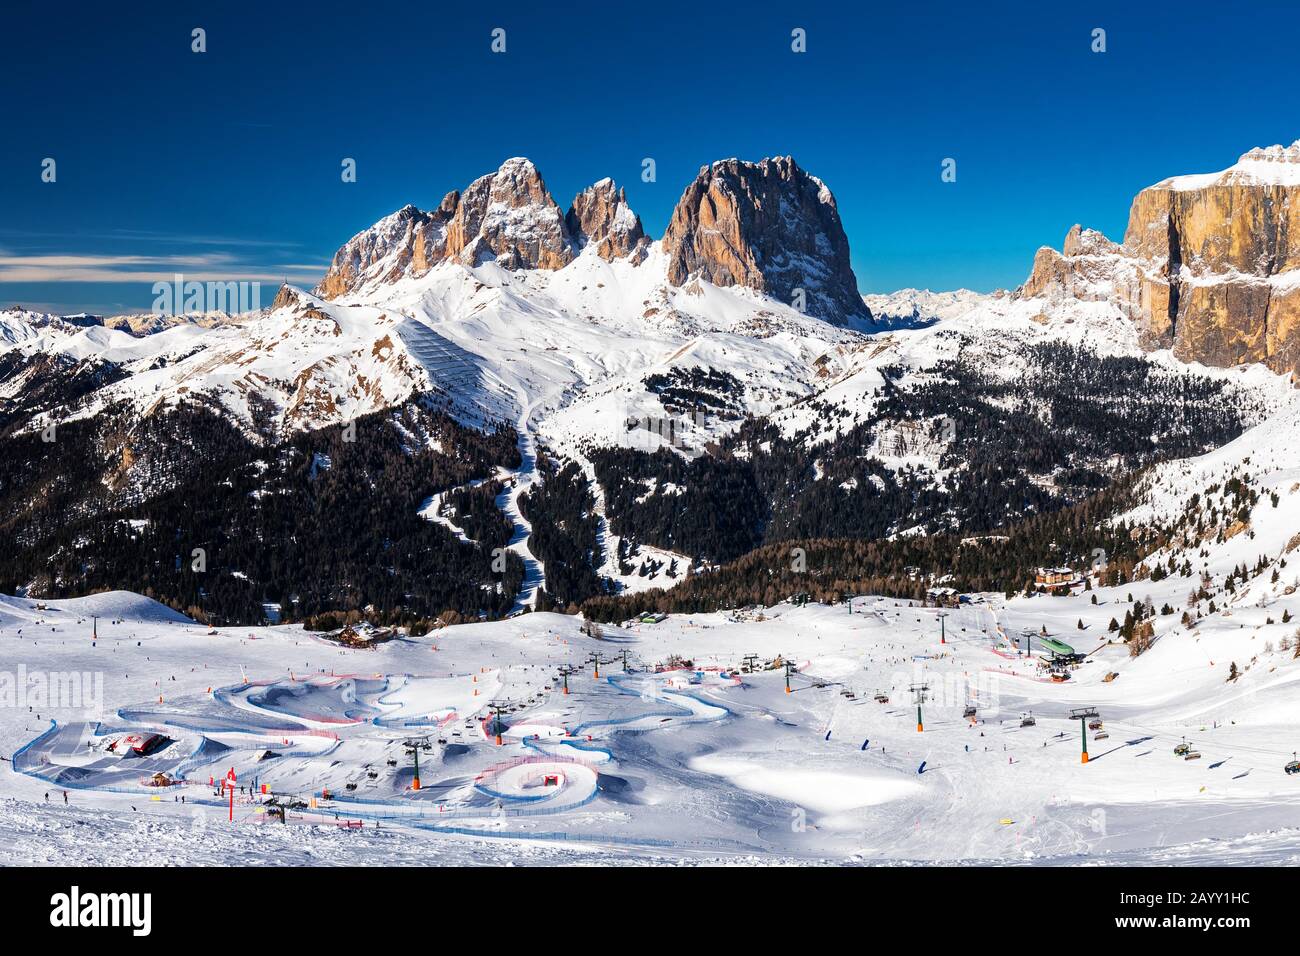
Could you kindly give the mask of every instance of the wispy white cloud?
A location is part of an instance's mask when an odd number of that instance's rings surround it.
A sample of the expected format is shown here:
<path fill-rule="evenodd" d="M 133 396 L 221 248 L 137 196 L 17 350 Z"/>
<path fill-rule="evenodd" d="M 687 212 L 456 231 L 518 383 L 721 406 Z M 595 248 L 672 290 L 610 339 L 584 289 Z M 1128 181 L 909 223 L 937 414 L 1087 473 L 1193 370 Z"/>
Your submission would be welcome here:
<path fill-rule="evenodd" d="M 226 253 L 210 253 L 186 256 L 40 254 L 16 255 L 0 251 L 0 283 L 48 283 L 73 282 L 150 284 L 161 281 L 172 282 L 179 273 L 188 281 L 245 281 L 278 282 L 285 278 L 296 284 L 313 283 L 322 276 L 328 264 L 299 263 L 273 264 L 246 263 Z"/>
<path fill-rule="evenodd" d="M 174 245 L 201 245 L 223 247 L 237 247 L 291 249 L 300 247 L 301 243 L 287 240 L 242 238 L 229 236 L 128 229 L 116 229 L 105 232 L 38 232 L 0 227 L 0 235 L 24 240 L 47 239 L 59 239 L 62 245 L 72 245 L 92 240 L 163 242 Z"/>

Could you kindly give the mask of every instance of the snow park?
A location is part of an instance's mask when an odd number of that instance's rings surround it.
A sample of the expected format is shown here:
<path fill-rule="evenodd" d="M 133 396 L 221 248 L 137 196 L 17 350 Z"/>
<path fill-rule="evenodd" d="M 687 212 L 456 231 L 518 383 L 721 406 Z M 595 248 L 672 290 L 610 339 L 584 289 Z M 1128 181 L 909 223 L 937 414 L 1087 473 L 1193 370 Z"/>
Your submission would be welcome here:
<path fill-rule="evenodd" d="M 186 863 L 416 860 L 429 851 L 445 859 L 827 862 L 1208 862 L 1286 863 L 1296 857 L 1293 697 L 1300 672 L 1278 624 L 1292 598 L 1246 599 L 1218 623 L 1160 641 L 1137 659 L 1105 630 L 1126 595 L 1102 588 L 1068 597 L 979 595 L 945 608 L 865 596 L 833 606 L 785 604 L 755 612 L 686 615 L 593 628 L 563 614 L 533 613 L 502 622 L 456 626 L 367 648 L 345 646 L 296 626 L 205 628 L 141 596 L 120 592 L 46 603 L 5 597 L 0 614 L 7 666 L 23 669 L 25 706 L 4 708 L 1 745 L 12 757 L 0 809 L 0 835 L 21 862 Z M 103 697 L 78 710 L 74 677 L 101 673 Z M 113 840 L 87 842 L 73 820 L 113 832 Z"/>

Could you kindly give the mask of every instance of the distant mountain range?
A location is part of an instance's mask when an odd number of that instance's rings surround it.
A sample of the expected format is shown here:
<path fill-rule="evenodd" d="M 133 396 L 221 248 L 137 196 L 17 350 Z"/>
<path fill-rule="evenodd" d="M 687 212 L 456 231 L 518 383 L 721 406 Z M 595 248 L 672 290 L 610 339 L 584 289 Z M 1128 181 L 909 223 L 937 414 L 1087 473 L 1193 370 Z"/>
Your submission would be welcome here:
<path fill-rule="evenodd" d="M 266 309 L 238 315 L 94 317 L 0 311 L 0 429 L 14 454 L 0 468 L 0 525 L 17 546 L 0 560 L 0 592 L 63 595 L 95 587 L 131 588 L 224 620 L 256 619 L 269 602 L 298 617 L 372 607 L 378 617 L 411 621 L 617 600 L 805 540 L 898 543 L 1017 526 L 1132 486 L 1157 462 L 1209 453 L 1291 412 L 1299 350 L 1300 229 L 1292 229 L 1300 144 L 1251 151 L 1225 173 L 1171 178 L 1138 194 L 1122 245 L 1075 226 L 1060 253 L 1041 249 L 1022 288 L 993 294 L 916 291 L 860 296 L 832 191 L 788 157 L 711 163 L 686 188 L 661 239 L 652 239 L 611 179 L 584 189 L 562 210 L 529 160 L 513 158 L 427 211 L 407 205 L 344 243 L 314 291 L 283 286 Z M 871 572 L 889 580 L 888 555 Z"/>

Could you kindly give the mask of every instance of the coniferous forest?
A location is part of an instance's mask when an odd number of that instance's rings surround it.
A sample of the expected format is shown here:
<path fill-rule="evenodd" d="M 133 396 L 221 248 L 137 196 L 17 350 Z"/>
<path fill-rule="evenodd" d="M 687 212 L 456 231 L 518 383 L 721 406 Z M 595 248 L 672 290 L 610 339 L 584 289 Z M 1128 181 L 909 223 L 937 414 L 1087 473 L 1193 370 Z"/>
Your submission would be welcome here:
<path fill-rule="evenodd" d="M 258 443 L 197 402 L 140 419 L 120 410 L 59 426 L 52 442 L 35 432 L 8 436 L 0 465 L 0 530 L 13 545 L 0 555 L 0 591 L 59 597 L 117 588 L 137 590 L 209 622 L 254 624 L 263 618 L 263 603 L 280 604 L 287 621 L 370 608 L 377 619 L 411 623 L 446 614 L 469 619 L 507 614 L 523 576 L 522 562 L 510 554 L 504 575 L 493 573 L 490 548 L 460 541 L 446 528 L 419 516 L 420 505 L 433 494 L 519 463 L 515 432 L 505 426 L 485 435 L 415 403 L 356 420 L 354 426 L 297 434 L 278 442 Z M 499 521 L 479 533 L 502 535 Z M 454 456 L 434 448 L 455 448 Z"/>
<path fill-rule="evenodd" d="M 885 392 L 869 415 L 811 403 L 813 425 L 789 435 L 767 420 L 750 418 L 712 453 L 689 459 L 666 448 L 651 453 L 629 448 L 594 450 L 589 453 L 606 496 L 614 532 L 709 563 L 728 562 L 764 545 L 785 541 L 841 538 L 873 540 L 904 534 L 982 533 L 1083 501 L 1119 478 L 1160 460 L 1202 453 L 1236 438 L 1246 426 L 1241 405 L 1220 380 L 1185 375 L 1166 376 L 1148 359 L 1104 357 L 1070 344 L 1052 343 L 1029 348 L 1032 373 L 1005 380 L 978 363 L 959 360 L 942 363 L 917 382 L 908 382 L 902 368 L 885 368 Z"/>
<path fill-rule="evenodd" d="M 538 467 L 543 479 L 520 498 L 521 509 L 532 526 L 528 549 L 545 565 L 545 586 L 539 595 L 537 606 L 539 610 L 575 608 L 587 599 L 608 592 L 607 582 L 600 578 L 595 569 L 600 563 L 599 522 L 594 510 L 595 504 L 587 478 L 575 463 L 560 464 L 543 455 L 539 458 Z"/>

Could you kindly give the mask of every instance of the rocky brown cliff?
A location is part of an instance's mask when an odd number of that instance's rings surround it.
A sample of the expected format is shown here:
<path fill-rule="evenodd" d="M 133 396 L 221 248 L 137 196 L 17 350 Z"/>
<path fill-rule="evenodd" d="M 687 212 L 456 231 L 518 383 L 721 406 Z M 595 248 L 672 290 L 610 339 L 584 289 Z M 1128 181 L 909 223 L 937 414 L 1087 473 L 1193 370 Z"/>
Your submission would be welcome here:
<path fill-rule="evenodd" d="M 760 291 L 815 316 L 839 323 L 870 319 L 870 311 L 862 301 L 849 260 L 849 247 L 832 194 L 821 181 L 805 172 L 788 156 L 751 163 L 731 159 L 704 167 L 677 204 L 663 242 L 669 283 L 680 286 L 697 277 L 720 286 L 743 286 Z M 339 249 L 316 292 L 331 300 L 370 284 L 423 275 L 440 262 L 451 260 L 473 267 L 491 259 L 505 269 L 561 269 L 587 247 L 608 261 L 628 259 L 635 265 L 644 262 L 651 244 L 623 191 L 607 178 L 580 192 L 563 215 L 532 162 L 516 157 L 459 192 L 448 193 L 437 209 L 425 212 L 410 204 L 355 236 Z"/>
<path fill-rule="evenodd" d="M 1220 366 L 1260 362 L 1280 372 L 1300 371 L 1300 145 L 1252 150 L 1223 173 L 1173 177 L 1141 191 L 1133 202 L 1123 244 L 1119 246 L 1088 230 L 1072 229 L 1062 254 L 1046 248 L 1036 256 L 1033 272 L 1018 294 L 1026 297 L 1112 299 L 1136 324 L 1146 348 L 1171 348 L 1178 359 Z"/>
<path fill-rule="evenodd" d="M 695 275 L 719 286 L 739 285 L 753 288 L 789 304 L 799 305 L 797 290 L 803 290 L 803 311 L 834 322 L 870 319 L 870 313 L 861 299 L 849 260 L 849 247 L 832 194 L 820 180 L 801 170 L 791 157 L 778 157 L 751 163 L 728 159 L 703 168 L 678 201 L 662 243 L 669 260 L 668 280 L 679 286 Z"/>

